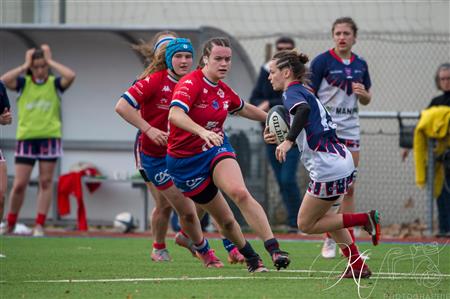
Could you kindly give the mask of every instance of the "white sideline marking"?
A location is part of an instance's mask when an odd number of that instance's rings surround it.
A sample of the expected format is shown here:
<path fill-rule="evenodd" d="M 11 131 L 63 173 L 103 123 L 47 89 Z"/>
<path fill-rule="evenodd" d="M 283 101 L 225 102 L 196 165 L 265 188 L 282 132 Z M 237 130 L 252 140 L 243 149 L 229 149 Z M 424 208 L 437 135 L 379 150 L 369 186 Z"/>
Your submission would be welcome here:
<path fill-rule="evenodd" d="M 329 278 L 324 276 L 318 277 L 301 277 L 303 276 L 280 277 L 264 276 L 264 274 L 259 274 L 262 276 L 234 276 L 226 277 L 228 276 L 205 277 L 172 277 L 150 278 L 128 278 L 106 279 L 74 279 L 52 280 L 35 280 L 23 281 L 26 283 L 84 283 L 107 282 L 150 282 L 173 281 L 206 281 L 229 280 L 244 280 L 261 279 L 294 280 L 321 280 Z M 401 277 L 389 276 L 374 276 L 372 280 L 380 279 L 385 280 L 415 280 L 420 279 L 431 280 L 435 280 L 437 276 L 412 275 L 407 273 L 396 273 L 401 275 Z M 4 283 L 7 281 L 0 281 L 0 283 Z M 327 271 L 330 272 L 335 272 L 331 271 Z"/>
<path fill-rule="evenodd" d="M 389 272 L 379 272 L 375 273 L 372 273 L 372 277 L 376 276 L 377 275 L 387 275 L 391 277 L 394 276 L 402 276 L 421 277 L 441 277 L 445 278 L 446 277 L 450 277 L 450 274 L 436 273 L 409 273 Z M 283 272 L 292 273 L 315 273 L 334 274 L 338 274 L 343 272 L 336 271 L 314 270 L 291 270 L 285 269 L 281 271 Z"/>

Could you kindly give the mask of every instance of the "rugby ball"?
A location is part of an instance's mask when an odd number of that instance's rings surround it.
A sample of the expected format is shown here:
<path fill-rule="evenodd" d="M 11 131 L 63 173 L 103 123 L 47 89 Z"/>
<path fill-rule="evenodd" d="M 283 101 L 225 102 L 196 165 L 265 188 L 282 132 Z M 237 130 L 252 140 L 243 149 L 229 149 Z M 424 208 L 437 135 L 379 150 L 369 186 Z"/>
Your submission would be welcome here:
<path fill-rule="evenodd" d="M 127 212 L 123 212 L 118 214 L 117 214 L 115 218 L 113 223 L 114 229 L 118 232 L 124 233 L 128 233 L 134 231 L 138 226 L 137 220 L 131 213 Z"/>
<path fill-rule="evenodd" d="M 277 144 L 281 144 L 285 140 L 289 130 L 289 117 L 288 112 L 283 105 L 276 105 L 271 108 L 268 113 L 266 121 L 266 125 L 269 129 L 270 132 L 275 134 L 276 138 Z"/>

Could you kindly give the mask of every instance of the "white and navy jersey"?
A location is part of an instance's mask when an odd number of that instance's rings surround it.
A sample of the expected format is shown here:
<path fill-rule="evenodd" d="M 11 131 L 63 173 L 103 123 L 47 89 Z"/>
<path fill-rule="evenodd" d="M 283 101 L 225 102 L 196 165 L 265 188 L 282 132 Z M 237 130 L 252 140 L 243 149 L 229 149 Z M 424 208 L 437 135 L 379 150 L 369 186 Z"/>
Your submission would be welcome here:
<path fill-rule="evenodd" d="M 353 173 L 354 167 L 352 156 L 346 147 L 338 140 L 335 130 L 336 126 L 333 122 L 331 117 L 319 100 L 301 84 L 298 82 L 292 82 L 283 94 L 283 104 L 290 114 L 292 123 L 296 106 L 307 103 L 310 107 L 310 111 L 307 123 L 299 135 L 296 140 L 299 149 L 302 153 L 301 160 L 307 170 L 309 171 L 311 179 L 316 182 L 328 182 L 347 177 Z"/>
<path fill-rule="evenodd" d="M 352 82 L 361 83 L 365 86 L 366 90 L 370 90 L 371 82 L 367 62 L 353 53 L 348 61 L 343 60 L 331 49 L 319 55 L 312 61 L 310 66 L 311 76 L 311 86 L 317 96 L 324 105 L 337 125 L 337 134 L 339 138 L 355 140 L 360 139 L 360 128 L 358 110 L 358 100 L 352 89 Z"/>

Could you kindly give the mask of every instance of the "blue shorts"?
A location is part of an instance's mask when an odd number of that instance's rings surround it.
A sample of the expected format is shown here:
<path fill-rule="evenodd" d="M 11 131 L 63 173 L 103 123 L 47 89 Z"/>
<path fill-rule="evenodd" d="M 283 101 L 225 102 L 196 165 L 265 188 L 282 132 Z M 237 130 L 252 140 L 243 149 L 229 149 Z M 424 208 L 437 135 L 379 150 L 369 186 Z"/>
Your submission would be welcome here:
<path fill-rule="evenodd" d="M 212 173 L 216 164 L 223 159 L 227 158 L 231 158 L 235 159 L 236 157 L 234 150 L 226 137 L 225 136 L 224 143 L 220 146 L 216 146 L 211 148 L 205 152 L 186 158 L 176 158 L 169 155 L 166 156 L 167 166 L 169 172 L 177 188 L 181 190 L 185 196 L 189 197 L 197 195 L 205 189 L 210 183 L 212 179 Z"/>
<path fill-rule="evenodd" d="M 145 181 L 149 182 L 149 181 L 153 183 L 158 190 L 164 190 L 172 186 L 173 182 L 171 177 L 168 172 L 166 164 L 166 157 L 152 157 L 141 152 L 140 157 L 141 168 L 139 169 Z"/>

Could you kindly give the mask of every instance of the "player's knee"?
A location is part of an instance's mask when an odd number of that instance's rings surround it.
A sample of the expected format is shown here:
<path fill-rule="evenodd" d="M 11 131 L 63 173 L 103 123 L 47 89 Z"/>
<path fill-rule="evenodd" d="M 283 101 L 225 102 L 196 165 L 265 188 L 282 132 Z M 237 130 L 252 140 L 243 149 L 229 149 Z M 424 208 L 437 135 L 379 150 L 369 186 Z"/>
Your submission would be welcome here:
<path fill-rule="evenodd" d="M 297 220 L 299 230 L 301 230 L 303 232 L 308 234 L 311 233 L 312 229 L 314 225 L 315 224 L 309 221 L 305 221 L 305 220 L 300 218 L 298 221 Z"/>
<path fill-rule="evenodd" d="M 242 187 L 233 188 L 231 192 L 228 195 L 233 199 L 236 204 L 242 204 L 250 200 L 252 200 L 252 198 L 250 194 L 245 186 L 240 186 Z"/>
<path fill-rule="evenodd" d="M 14 182 L 13 188 L 12 189 L 12 193 L 15 194 L 21 194 L 25 193 L 27 186 L 27 182 L 23 181 L 24 182 L 20 181 L 21 182 Z"/>
<path fill-rule="evenodd" d="M 184 213 L 186 214 L 179 215 L 180 221 L 187 223 L 192 224 L 195 222 L 195 218 L 198 216 L 194 213 Z"/>
<path fill-rule="evenodd" d="M 237 223 L 235 219 L 231 217 L 223 219 L 220 223 L 221 228 L 226 231 L 233 231 L 235 226 L 237 225 Z"/>
<path fill-rule="evenodd" d="M 43 190 L 47 190 L 51 188 L 52 182 L 52 178 L 40 178 L 39 181 L 39 187 Z"/>

